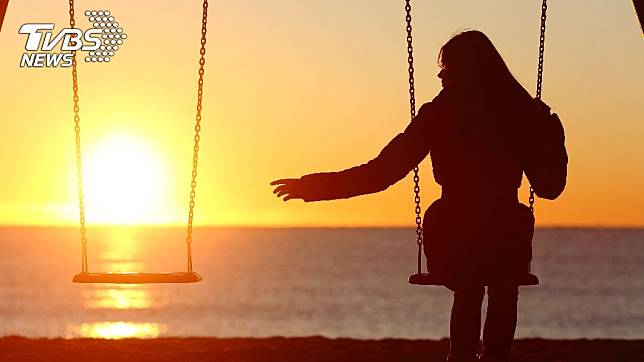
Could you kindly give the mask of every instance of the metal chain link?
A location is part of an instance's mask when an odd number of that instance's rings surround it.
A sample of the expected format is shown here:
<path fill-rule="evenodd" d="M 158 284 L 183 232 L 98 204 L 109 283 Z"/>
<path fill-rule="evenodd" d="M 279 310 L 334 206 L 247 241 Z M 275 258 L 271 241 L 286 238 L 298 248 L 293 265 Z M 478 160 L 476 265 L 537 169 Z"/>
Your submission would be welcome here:
<path fill-rule="evenodd" d="M 80 129 L 79 102 L 78 88 L 77 65 L 76 51 L 72 51 L 72 66 L 73 98 L 74 124 L 75 137 L 76 155 L 77 181 L 77 186 L 79 206 L 80 227 L 82 251 L 82 272 L 88 272 L 87 249 L 87 244 L 85 220 L 85 212 L 84 197 L 83 180 Z M 69 23 L 71 28 L 75 28 L 75 17 L 74 0 L 69 0 Z"/>
<path fill-rule="evenodd" d="M 546 28 L 547 12 L 547 0 L 543 0 L 541 11 L 540 36 L 539 40 L 540 42 L 539 47 L 538 66 L 537 81 L 536 94 L 536 98 L 541 99 L 542 91 L 543 65 L 544 61 L 545 39 Z"/>
<path fill-rule="evenodd" d="M 187 263 L 188 271 L 193 272 L 191 252 L 192 235 L 196 190 L 196 184 L 199 146 L 201 126 L 202 112 L 203 85 L 204 67 L 205 63 L 207 23 L 208 0 L 204 0 L 203 3 L 201 35 L 201 43 L 198 76 L 197 101 L 195 123 L 195 127 L 193 154 L 191 186 L 189 197 L 189 208 L 186 241 L 188 259 Z"/>
<path fill-rule="evenodd" d="M 544 60 L 545 40 L 546 26 L 546 22 L 547 0 L 543 0 L 542 5 L 541 20 L 540 29 L 538 65 L 537 77 L 536 94 L 536 98 L 540 100 L 541 99 L 542 91 L 543 65 Z M 535 196 L 534 189 L 530 185 L 529 206 L 531 211 L 534 215 L 534 208 Z"/>
<path fill-rule="evenodd" d="M 412 25 L 411 7 L 410 0 L 405 0 L 406 24 L 406 34 L 408 61 L 409 102 L 410 104 L 410 118 L 412 122 L 416 115 L 415 93 L 414 72 Z M 416 232 L 417 236 L 416 241 L 418 247 L 417 270 L 420 275 L 421 271 L 422 249 L 423 242 L 423 238 L 421 210 L 420 185 L 419 167 L 417 166 L 413 168 L 414 174 L 414 192 L 415 210 Z"/>

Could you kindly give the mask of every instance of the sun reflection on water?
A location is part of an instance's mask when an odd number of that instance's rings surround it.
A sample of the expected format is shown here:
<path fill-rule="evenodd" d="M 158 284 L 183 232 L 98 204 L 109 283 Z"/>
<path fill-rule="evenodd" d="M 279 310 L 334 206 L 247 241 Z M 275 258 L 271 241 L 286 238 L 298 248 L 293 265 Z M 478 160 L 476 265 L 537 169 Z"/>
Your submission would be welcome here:
<path fill-rule="evenodd" d="M 166 325 L 155 323 L 143 323 L 118 321 L 116 322 L 104 322 L 84 323 L 77 325 L 71 325 L 67 327 L 67 338 L 79 338 L 77 337 L 88 338 L 116 339 L 131 338 L 155 338 L 166 331 Z"/>
<path fill-rule="evenodd" d="M 136 259 L 142 253 L 135 237 L 136 233 L 136 229 L 130 228 L 112 228 L 106 235 L 107 248 L 101 253 L 101 259 L 106 262 L 123 261 L 131 261 Z"/>
<path fill-rule="evenodd" d="M 85 307 L 92 309 L 116 309 L 120 310 L 129 309 L 147 309 L 153 307 L 158 307 L 158 305 L 153 305 L 153 301 L 147 290 L 134 288 L 121 289 L 115 288 L 110 288 L 108 289 L 98 289 L 91 292 L 86 298 Z"/>
<path fill-rule="evenodd" d="M 161 289 L 144 285 L 128 284 L 97 284 L 92 286 L 86 286 L 82 291 L 85 310 L 96 310 L 102 314 L 106 313 L 129 310 L 139 311 L 160 308 L 167 303 L 166 296 Z M 115 228 L 108 231 L 105 235 L 105 242 L 104 249 L 99 252 L 100 259 L 94 263 L 96 269 L 101 271 L 118 272 L 134 272 L 144 270 L 145 266 L 141 248 L 135 237 L 137 230 L 130 228 Z M 114 321 L 96 321 L 81 323 L 69 324 L 66 329 L 66 338 L 92 338 L 111 339 L 134 338 L 155 338 L 166 332 L 166 325 L 153 322 L 137 322 L 118 319 Z"/>

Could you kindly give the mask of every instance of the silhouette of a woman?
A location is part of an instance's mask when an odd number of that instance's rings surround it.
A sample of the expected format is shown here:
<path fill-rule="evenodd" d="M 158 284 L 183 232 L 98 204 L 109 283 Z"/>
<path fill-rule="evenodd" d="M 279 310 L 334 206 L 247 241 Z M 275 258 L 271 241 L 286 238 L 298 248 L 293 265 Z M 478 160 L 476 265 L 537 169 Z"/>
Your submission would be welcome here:
<path fill-rule="evenodd" d="M 491 41 L 480 31 L 466 31 L 455 36 L 442 47 L 439 55 L 440 73 L 443 89 L 432 101 L 423 105 L 408 127 L 388 144 L 376 158 L 365 164 L 338 172 L 309 174 L 297 179 L 282 179 L 271 182 L 278 197 L 311 201 L 339 199 L 382 191 L 403 178 L 430 153 L 432 162 L 434 178 L 442 187 L 442 196 L 428 208 L 423 221 L 424 240 L 429 272 L 439 277 L 455 293 L 450 324 L 450 350 L 448 361 L 476 361 L 480 337 L 482 300 L 484 295 L 484 286 L 488 286 L 488 306 L 483 335 L 483 348 L 479 361 L 508 361 L 517 321 L 518 284 L 515 277 L 529 271 L 534 220 L 529 208 L 518 202 L 517 191 L 521 182 L 528 150 L 524 140 L 535 120 L 550 114 L 546 104 L 532 98 L 513 76 Z"/>

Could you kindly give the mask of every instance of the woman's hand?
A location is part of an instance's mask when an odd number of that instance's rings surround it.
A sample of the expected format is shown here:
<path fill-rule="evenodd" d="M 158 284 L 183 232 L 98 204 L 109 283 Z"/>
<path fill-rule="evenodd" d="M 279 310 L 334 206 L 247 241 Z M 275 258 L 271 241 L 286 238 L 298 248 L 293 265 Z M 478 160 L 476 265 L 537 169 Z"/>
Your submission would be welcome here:
<path fill-rule="evenodd" d="M 303 199 L 304 197 L 302 182 L 300 179 L 281 179 L 271 182 L 271 185 L 278 186 L 272 191 L 278 197 L 284 196 L 283 201 L 287 201 L 291 199 Z"/>

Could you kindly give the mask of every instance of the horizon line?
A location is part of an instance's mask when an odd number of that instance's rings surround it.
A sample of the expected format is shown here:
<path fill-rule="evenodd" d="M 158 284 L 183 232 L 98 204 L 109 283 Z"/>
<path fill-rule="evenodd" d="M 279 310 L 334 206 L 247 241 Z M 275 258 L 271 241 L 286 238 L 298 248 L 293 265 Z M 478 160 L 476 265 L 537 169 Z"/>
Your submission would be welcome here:
<path fill-rule="evenodd" d="M 402 225 L 398 224 L 386 225 L 370 225 L 366 224 L 346 225 L 329 225 L 285 224 L 281 225 L 259 224 L 205 224 L 193 226 L 196 229 L 206 229 L 210 228 L 231 229 L 408 229 L 415 229 L 415 225 Z M 644 225 L 631 225 L 627 224 L 623 225 L 617 224 L 612 225 L 592 224 L 551 224 L 549 225 L 535 225 L 535 229 L 644 229 Z M 187 228 L 187 225 L 179 224 L 91 224 L 86 226 L 89 229 L 95 228 L 99 229 L 110 228 Z M 75 224 L 0 224 L 0 229 L 39 228 L 80 228 Z"/>

